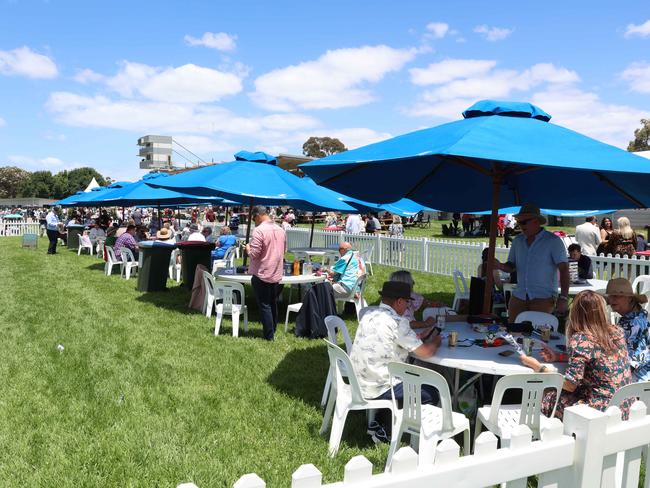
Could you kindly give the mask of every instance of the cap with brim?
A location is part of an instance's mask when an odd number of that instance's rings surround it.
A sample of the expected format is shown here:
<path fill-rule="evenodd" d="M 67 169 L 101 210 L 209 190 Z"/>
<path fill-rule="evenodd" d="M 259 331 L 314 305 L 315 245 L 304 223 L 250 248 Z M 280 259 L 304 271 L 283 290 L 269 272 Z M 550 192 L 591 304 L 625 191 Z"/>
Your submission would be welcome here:
<path fill-rule="evenodd" d="M 379 291 L 379 294 L 384 298 L 393 298 L 395 299 L 400 298 L 407 299 L 411 299 L 411 286 L 407 283 L 400 282 L 394 281 L 388 281 L 383 284 L 382 290 Z"/>
<path fill-rule="evenodd" d="M 170 230 L 171 229 L 164 228 L 160 230 L 156 233 L 156 235 L 157 239 L 162 240 L 166 240 L 170 239 L 172 234 Z"/>
<path fill-rule="evenodd" d="M 545 217 L 541 213 L 539 208 L 532 204 L 524 204 L 518 213 L 514 215 L 514 218 L 518 220 L 518 221 L 532 219 L 537 219 L 540 223 L 540 225 L 544 225 L 547 221 Z"/>
<path fill-rule="evenodd" d="M 642 304 L 647 302 L 649 300 L 645 294 L 639 294 L 635 293 L 630 282 L 624 278 L 616 278 L 610 280 L 607 285 L 606 290 L 606 296 L 622 296 L 634 298 L 637 302 Z"/>

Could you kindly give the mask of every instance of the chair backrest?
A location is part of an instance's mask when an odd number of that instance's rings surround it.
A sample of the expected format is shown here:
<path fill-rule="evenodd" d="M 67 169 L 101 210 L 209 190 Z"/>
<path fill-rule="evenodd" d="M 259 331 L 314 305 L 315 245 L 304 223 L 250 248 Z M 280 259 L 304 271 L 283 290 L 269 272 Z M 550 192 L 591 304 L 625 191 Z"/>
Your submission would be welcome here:
<path fill-rule="evenodd" d="M 641 275 L 636 277 L 632 284 L 632 288 L 635 293 L 645 293 L 650 291 L 650 275 Z"/>
<path fill-rule="evenodd" d="M 230 312 L 233 305 L 241 305 L 245 304 L 245 291 L 242 283 L 226 281 L 214 281 L 214 292 L 216 297 L 222 299 L 224 312 Z M 235 291 L 239 293 L 239 297 L 241 297 L 241 304 L 240 302 Z"/>
<path fill-rule="evenodd" d="M 82 247 L 92 247 L 92 243 L 89 236 L 84 234 L 79 236 L 79 246 Z"/>
<path fill-rule="evenodd" d="M 519 313 L 515 319 L 515 322 L 520 323 L 526 321 L 530 321 L 535 328 L 545 325 L 549 326 L 555 331 L 557 331 L 559 323 L 557 317 L 551 314 L 543 312 L 535 311 L 526 311 Z"/>
<path fill-rule="evenodd" d="M 542 401 L 545 389 L 555 389 L 556 393 L 556 398 L 559 398 L 564 379 L 563 375 L 556 373 L 522 373 L 520 374 L 514 374 L 502 377 L 496 385 L 490 410 L 490 422 L 496 425 L 498 420 L 498 414 L 504 394 L 507 390 L 514 389 L 522 390 L 522 400 L 519 424 L 525 424 L 532 430 L 534 435 L 539 436 L 541 408 Z M 556 405 L 554 405 L 551 417 L 554 415 Z"/>
<path fill-rule="evenodd" d="M 646 406 L 650 406 L 650 381 L 643 381 L 641 382 L 629 384 L 621 388 L 614 394 L 609 403 L 609 406 L 619 406 L 625 399 L 630 398 L 638 399 L 644 402 Z"/>
<path fill-rule="evenodd" d="M 236 254 L 237 249 L 236 246 L 231 246 L 226 252 L 223 259 L 226 263 L 228 268 L 233 268 L 234 266 L 234 261 Z"/>
<path fill-rule="evenodd" d="M 210 295 L 214 296 L 215 294 L 215 280 L 211 273 L 205 270 L 203 270 L 202 274 L 206 295 Z"/>
<path fill-rule="evenodd" d="M 469 289 L 467 283 L 463 274 L 460 270 L 454 270 L 452 273 L 456 293 L 469 293 Z M 461 288 L 462 285 L 462 290 Z"/>
<path fill-rule="evenodd" d="M 423 310 L 423 321 L 426 321 L 430 317 L 436 318 L 440 315 L 457 315 L 456 311 L 449 307 L 429 307 Z"/>
<path fill-rule="evenodd" d="M 114 263 L 117 262 L 116 256 L 114 250 L 115 249 L 111 246 L 105 246 L 106 252 L 107 252 L 108 260 L 110 263 Z"/>
<path fill-rule="evenodd" d="M 453 430 L 451 397 L 448 384 L 442 375 L 432 370 L 409 364 L 398 362 L 391 362 L 387 365 L 391 376 L 391 384 L 396 377 L 403 383 L 403 402 L 402 425 L 405 432 L 419 435 L 421 426 L 422 410 L 421 393 L 422 385 L 431 385 L 438 391 L 442 413 L 442 431 L 447 432 Z M 394 411 L 397 411 L 397 405 L 393 394 Z"/>
<path fill-rule="evenodd" d="M 338 346 L 327 340 L 325 340 L 328 350 L 328 354 L 330 362 L 330 372 L 331 376 L 334 380 L 332 383 L 337 392 L 349 385 L 352 401 L 357 405 L 367 403 L 361 392 L 359 383 L 351 361 L 347 353 Z M 348 381 L 347 385 L 344 379 L 344 372 Z"/>
<path fill-rule="evenodd" d="M 335 315 L 332 315 L 325 317 L 324 321 L 327 329 L 329 341 L 335 344 L 338 344 L 337 335 L 337 331 L 340 330 L 343 336 L 344 341 L 347 353 L 350 354 L 352 349 L 352 341 L 347 328 L 346 324 L 343 319 Z"/>
<path fill-rule="evenodd" d="M 373 244 L 363 250 L 361 250 L 359 254 L 360 254 L 361 258 L 367 263 L 371 263 L 373 254 L 374 252 L 374 244 Z"/>
<path fill-rule="evenodd" d="M 174 248 L 176 249 L 173 249 L 170 255 L 170 266 L 175 266 L 177 262 L 177 258 L 180 253 L 180 251 L 178 248 Z"/>
<path fill-rule="evenodd" d="M 125 247 L 124 247 L 120 249 L 122 260 L 122 261 L 126 263 L 127 262 L 134 262 L 136 261 L 134 256 L 131 250 Z"/>

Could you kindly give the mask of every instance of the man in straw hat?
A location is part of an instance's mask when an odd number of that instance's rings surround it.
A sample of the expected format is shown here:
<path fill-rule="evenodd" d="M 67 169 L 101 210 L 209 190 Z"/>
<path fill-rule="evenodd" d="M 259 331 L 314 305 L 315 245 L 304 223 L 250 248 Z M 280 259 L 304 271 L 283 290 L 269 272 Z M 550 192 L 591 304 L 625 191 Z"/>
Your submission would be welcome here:
<path fill-rule="evenodd" d="M 640 305 L 648 302 L 647 295 L 635 293 L 629 281 L 624 278 L 616 278 L 609 281 L 606 290 L 607 300 L 613 311 L 621 315 L 618 325 L 624 330 L 632 371 L 638 381 L 650 381 L 650 329 L 647 312 Z"/>
<path fill-rule="evenodd" d="M 509 304 L 509 318 L 514 321 L 521 312 L 529 310 L 550 313 L 555 309 L 560 314 L 565 314 L 568 309 L 568 292 L 570 283 L 567 252 L 560 238 L 542 227 L 547 221 L 541 214 L 539 208 L 531 204 L 522 205 L 519 213 L 514 216 L 523 232 L 513 240 L 506 264 L 496 261 L 495 268 L 510 273 L 517 271 L 517 285 L 512 294 Z M 558 297 L 558 269 L 560 277 L 560 293 Z"/>
<path fill-rule="evenodd" d="M 356 373 L 363 396 L 368 399 L 391 399 L 391 385 L 388 364 L 392 362 L 405 362 L 410 352 L 420 358 L 427 358 L 434 355 L 440 343 L 440 336 L 435 336 L 431 342 L 423 343 L 410 327 L 409 320 L 403 316 L 411 300 L 411 287 L 408 283 L 393 281 L 383 283 L 380 306 L 365 307 L 360 320 L 350 357 Z M 374 442 L 388 441 L 385 429 L 379 422 L 372 422 L 368 430 Z M 426 389 L 423 385 L 422 392 L 422 403 L 437 403 L 438 397 L 436 389 Z M 402 386 L 400 382 L 394 386 L 395 397 L 400 407 L 403 399 Z"/>

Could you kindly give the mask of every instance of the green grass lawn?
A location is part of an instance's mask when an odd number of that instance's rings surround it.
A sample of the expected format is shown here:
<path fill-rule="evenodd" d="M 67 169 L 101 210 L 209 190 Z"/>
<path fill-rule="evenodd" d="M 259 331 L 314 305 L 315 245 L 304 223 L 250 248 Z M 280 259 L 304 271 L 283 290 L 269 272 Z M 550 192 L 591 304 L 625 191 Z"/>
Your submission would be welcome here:
<path fill-rule="evenodd" d="M 0 375 L 0 486 L 42 487 L 113 486 L 172 487 L 191 480 L 201 488 L 231 486 L 243 473 L 256 472 L 271 486 L 289 486 L 292 472 L 304 463 L 313 463 L 323 472 L 324 482 L 342 481 L 344 465 L 355 455 L 362 454 L 374 463 L 376 473 L 383 470 L 388 446 L 375 447 L 365 434 L 363 413 L 351 414 L 339 454 L 332 460 L 327 455 L 327 439 L 318 435 L 322 417 L 319 403 L 328 365 L 325 348 L 320 341 L 301 340 L 283 332 L 282 325 L 273 344 L 262 340 L 254 299 L 247 288 L 247 301 L 251 309 L 250 333 L 232 339 L 229 318 L 225 318 L 221 336 L 213 337 L 214 320 L 188 310 L 189 293 L 172 282 L 167 292 L 142 293 L 135 290 L 136 281 L 103 275 L 103 261 L 62 248 L 53 256 L 46 255 L 47 241 L 41 238 L 38 250 L 20 249 L 20 238 L 0 238 L 0 332 L 3 338 Z M 430 298 L 450 302 L 454 292 L 451 278 L 414 273 L 417 290 Z M 391 269 L 377 266 L 366 291 L 368 302 L 378 302 L 378 291 Z M 346 317 L 354 333 L 353 317 Z"/>

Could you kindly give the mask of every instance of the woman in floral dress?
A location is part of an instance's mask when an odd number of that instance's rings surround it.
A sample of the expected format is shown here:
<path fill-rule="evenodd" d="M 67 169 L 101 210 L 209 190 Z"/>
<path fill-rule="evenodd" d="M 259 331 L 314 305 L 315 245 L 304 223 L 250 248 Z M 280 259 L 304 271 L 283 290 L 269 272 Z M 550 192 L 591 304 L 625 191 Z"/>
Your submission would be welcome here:
<path fill-rule="evenodd" d="M 542 350 L 542 356 L 545 361 L 552 362 L 568 361 L 563 386 L 554 416 L 562 419 L 565 407 L 581 403 L 602 411 L 606 410 L 614 393 L 632 381 L 625 338 L 621 328 L 611 324 L 607 317 L 605 298 L 592 291 L 583 291 L 576 296 L 571 307 L 566 333 L 567 341 L 567 355 L 550 349 Z M 556 399 L 555 391 L 544 396 L 542 410 L 545 415 L 551 415 Z M 543 372 L 548 369 L 536 359 L 522 354 L 522 363 L 536 371 Z M 622 407 L 625 417 L 630 404 L 624 403 Z"/>

